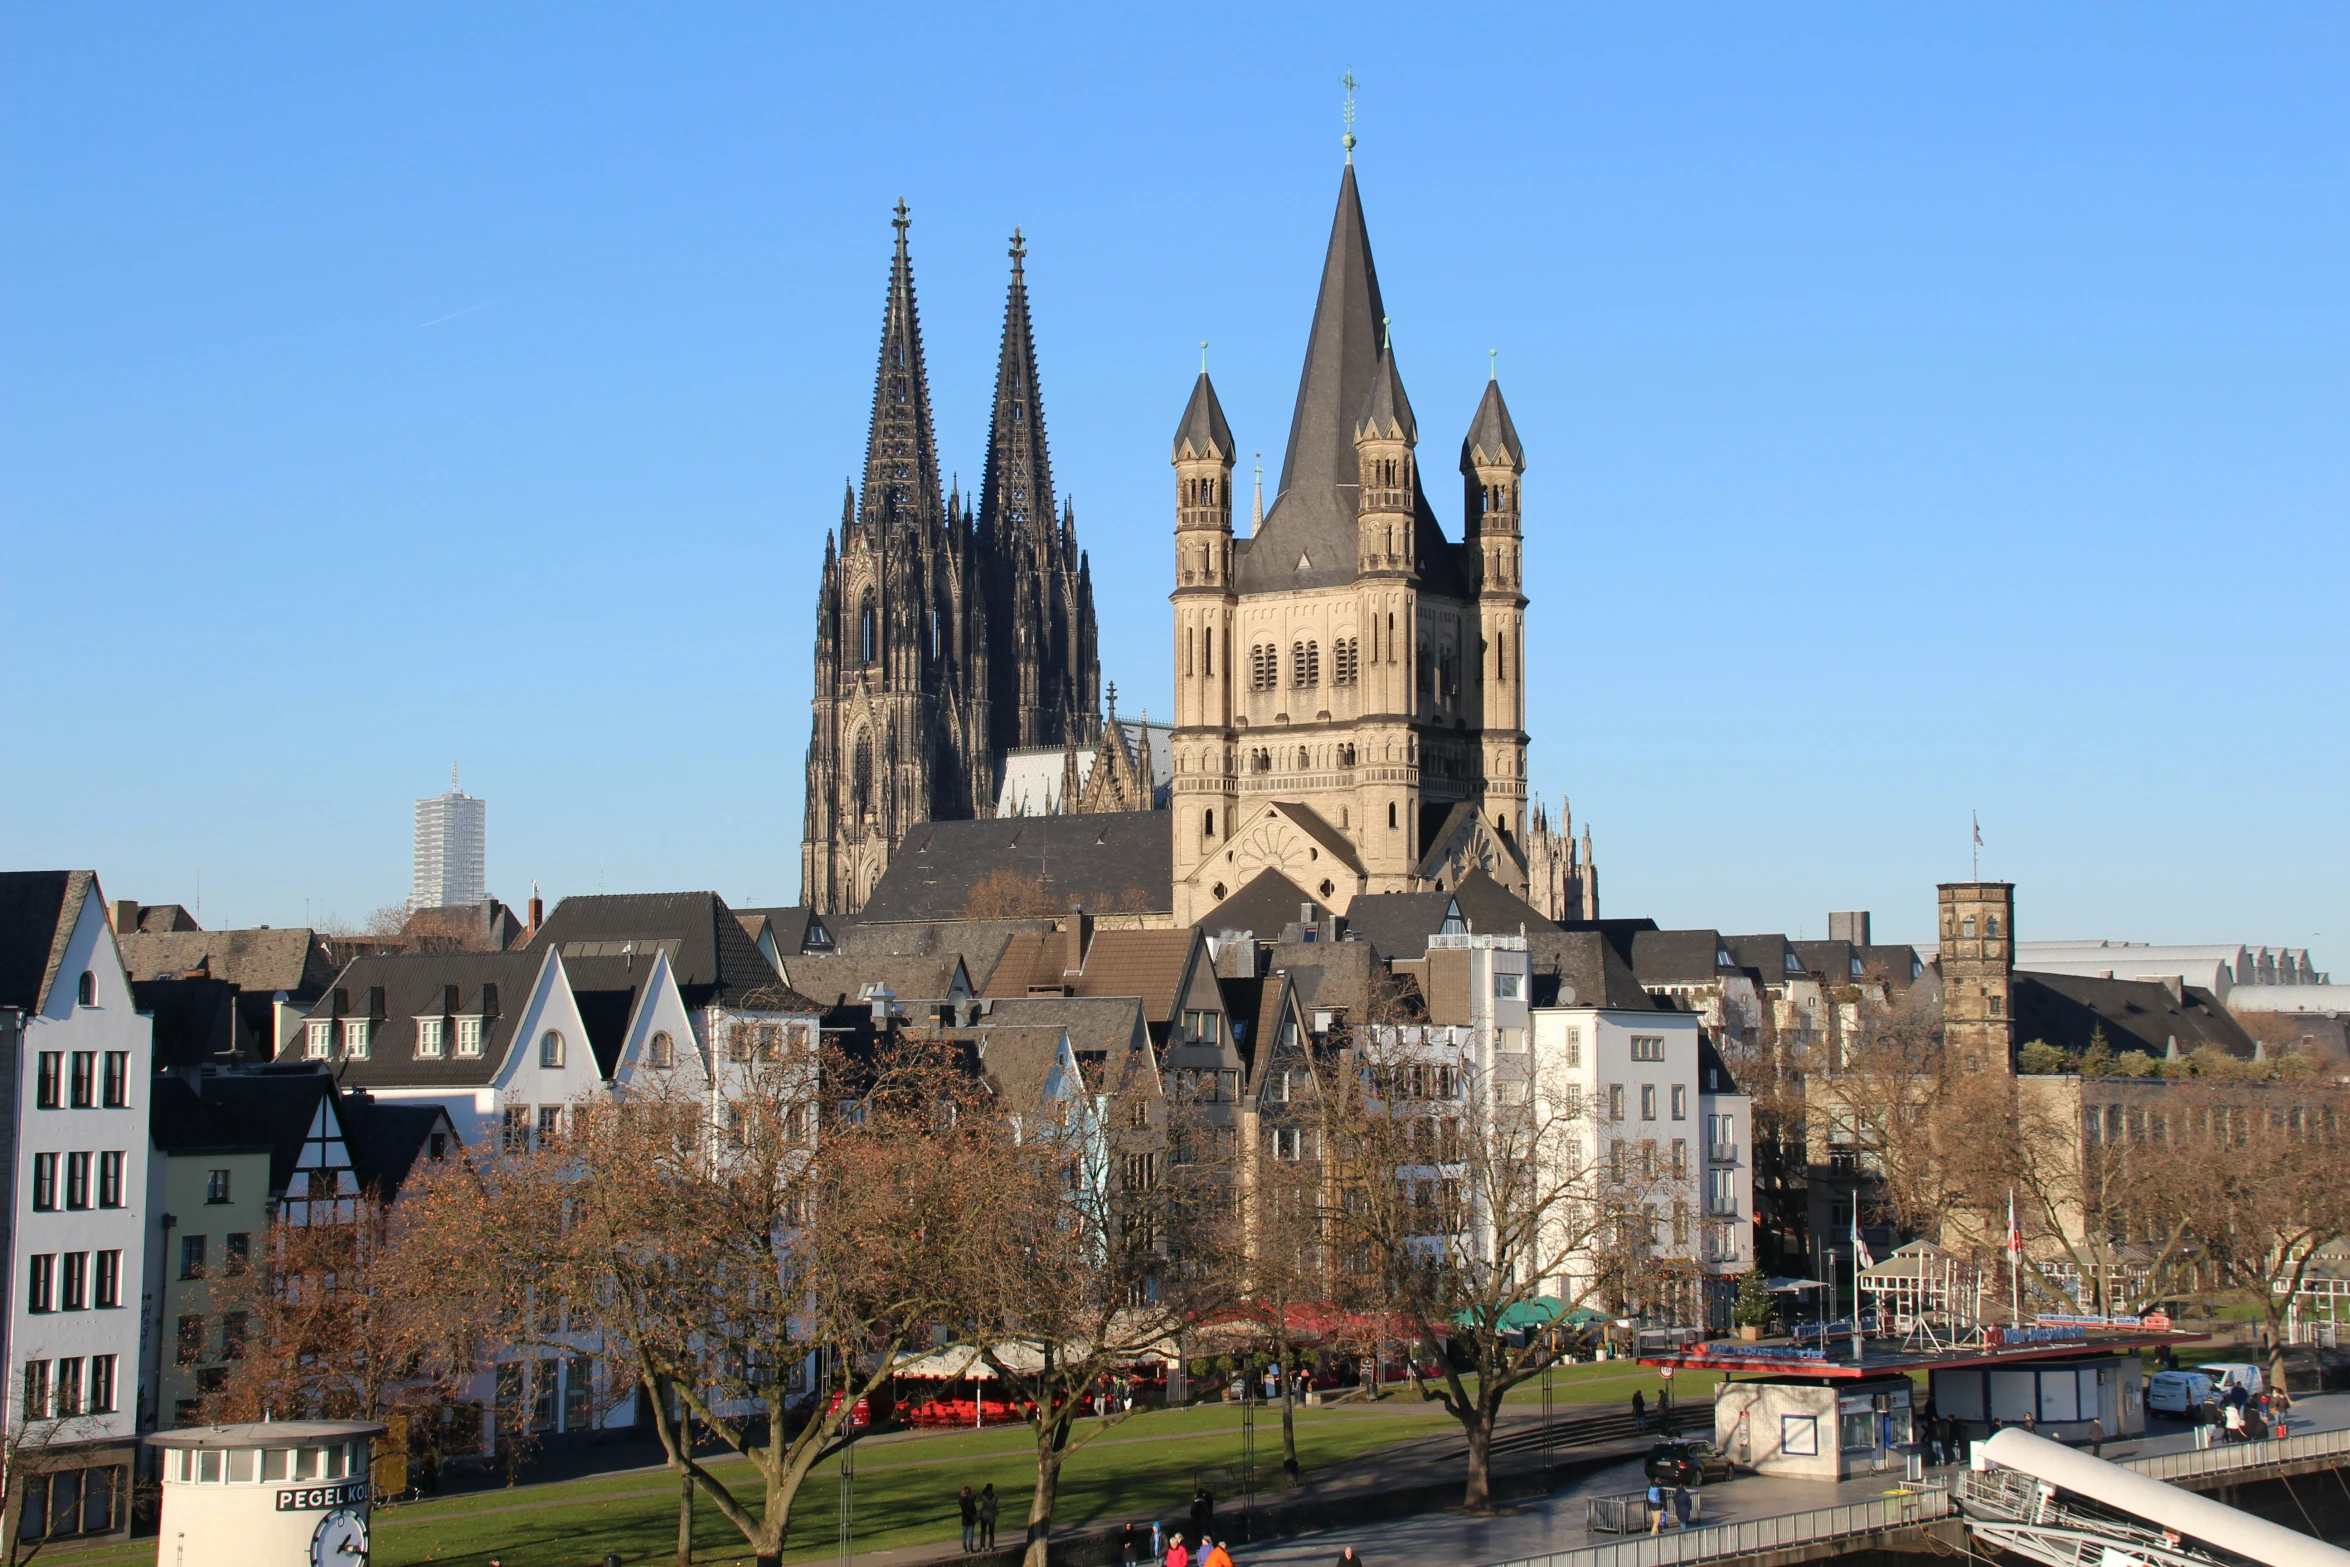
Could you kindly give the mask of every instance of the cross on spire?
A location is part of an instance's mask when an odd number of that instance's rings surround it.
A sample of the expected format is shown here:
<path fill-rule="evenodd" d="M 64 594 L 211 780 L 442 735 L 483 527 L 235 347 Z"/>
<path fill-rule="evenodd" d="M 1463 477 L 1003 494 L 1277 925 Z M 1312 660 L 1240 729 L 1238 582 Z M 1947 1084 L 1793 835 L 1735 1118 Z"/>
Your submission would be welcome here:
<path fill-rule="evenodd" d="M 1353 76 L 1350 65 L 1340 80 L 1345 92 L 1343 109 L 1344 131 L 1342 138 L 1342 146 L 1345 150 L 1347 163 L 1351 165 L 1351 153 L 1357 143 L 1353 131 L 1356 114 L 1354 94 L 1359 84 Z"/>
<path fill-rule="evenodd" d="M 1025 255 L 1024 237 L 1021 229 L 1016 227 L 1011 237 L 1011 245 L 1009 253 L 1015 264 L 1016 271 Z"/>
<path fill-rule="evenodd" d="M 893 226 L 899 231 L 900 239 L 903 239 L 905 230 L 910 226 L 909 207 L 901 196 L 894 209 Z"/>

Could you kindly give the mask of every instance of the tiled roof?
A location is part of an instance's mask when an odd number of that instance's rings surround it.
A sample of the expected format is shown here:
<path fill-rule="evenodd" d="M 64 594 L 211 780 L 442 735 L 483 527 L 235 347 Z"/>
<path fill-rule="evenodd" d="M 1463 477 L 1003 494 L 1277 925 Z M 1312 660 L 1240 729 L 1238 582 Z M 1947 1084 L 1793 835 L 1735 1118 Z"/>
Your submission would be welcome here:
<path fill-rule="evenodd" d="M 1418 959 L 1426 953 L 1428 937 L 1438 933 L 1453 905 L 1453 895 L 1444 891 L 1368 894 L 1354 898 L 1346 911 L 1350 932 L 1371 944 L 1386 959 Z"/>
<path fill-rule="evenodd" d="M 501 953 L 425 953 L 359 958 L 305 1014 L 312 1019 L 369 1015 L 373 990 L 384 990 L 383 1007 L 365 1060 L 344 1061 L 337 1039 L 335 1065 L 339 1077 L 354 1086 L 475 1087 L 492 1083 L 530 999 L 544 955 L 536 950 Z M 444 1026 L 443 1056 L 419 1059 L 415 1053 L 417 1017 L 452 1017 L 482 1015 L 484 1043 L 479 1057 L 458 1057 L 454 1026 Z M 298 1034 L 289 1049 L 299 1054 L 304 1042 Z"/>
<path fill-rule="evenodd" d="M 126 971 L 135 980 L 176 979 L 200 970 L 209 977 L 264 995 L 283 990 L 292 1000 L 312 1000 L 334 977 L 334 965 L 310 928 L 291 927 L 125 934 L 117 938 Z"/>
<path fill-rule="evenodd" d="M 1559 926 L 1480 868 L 1463 878 L 1450 896 L 1472 932 L 1495 934 L 1533 933 L 1560 930 Z"/>
<path fill-rule="evenodd" d="M 1022 997 L 994 998 L 985 1003 L 984 1022 L 989 1025 L 1050 1026 L 1067 1030 L 1075 1050 L 1117 1052 L 1147 1046 L 1148 1034 L 1139 997 Z"/>
<path fill-rule="evenodd" d="M 0 872 L 0 1004 L 30 1013 L 39 1009 L 47 995 L 71 932 L 66 910 L 78 916 L 82 900 L 73 893 L 86 894 L 93 877 L 87 871 Z"/>
<path fill-rule="evenodd" d="M 810 999 L 815 1010 L 859 1003 L 867 986 L 882 983 L 901 1002 L 941 1001 L 949 997 L 961 969 L 961 959 L 952 954 L 931 957 L 898 957 L 849 954 L 785 956 L 784 971 L 792 990 Z"/>
<path fill-rule="evenodd" d="M 902 957 L 960 955 L 975 990 L 984 990 L 1013 937 L 1051 930 L 1054 921 L 1039 917 L 1009 920 L 951 920 L 858 924 L 842 939 L 839 951 L 854 956 Z"/>
<path fill-rule="evenodd" d="M 236 1020 L 238 988 L 217 979 L 132 980 L 133 1006 L 152 1019 L 152 1054 L 155 1071 L 162 1072 L 175 1068 L 225 1064 L 238 1059 Z"/>
<path fill-rule="evenodd" d="M 1093 912 L 1165 912 L 1173 909 L 1171 812 L 1144 812 L 929 822 L 914 827 L 897 849 L 861 913 L 861 923 L 955 920 L 971 917 L 974 891 L 991 875 L 1004 870 L 1039 885 L 1055 908 L 1077 905 Z"/>
<path fill-rule="evenodd" d="M 1631 957 L 1634 969 L 1643 984 L 1712 984 L 1719 978 L 1723 945 L 1717 932 L 1709 929 L 1640 932 L 1633 937 Z"/>
<path fill-rule="evenodd" d="M 1163 1023 L 1171 1014 L 1193 945 L 1203 940 L 1193 929 L 1157 931 L 1137 930 L 1094 930 L 1079 974 L 1064 974 L 1065 937 L 1061 933 L 1013 938 L 991 981 L 986 994 L 1003 997 L 1025 996 L 1032 985 L 1069 985 L 1073 994 L 1084 996 L 1134 996 L 1142 999 L 1149 1020 Z"/>
<path fill-rule="evenodd" d="M 1721 938 L 1737 966 L 1755 971 L 1765 983 L 1776 984 L 1804 976 L 1809 971 L 1782 933 L 1725 936 Z M 1842 984 L 1845 980 L 1839 975 L 1833 982 Z"/>
<path fill-rule="evenodd" d="M 2094 1034 L 2102 1028 L 2109 1049 L 2118 1054 L 2137 1049 L 2164 1058 L 2174 1040 L 2181 1057 L 2206 1044 L 2248 1059 L 2256 1044 L 2238 1021 L 2206 989 L 2185 985 L 2176 999 L 2162 982 L 2018 971 L 2012 978 L 2013 1037 L 2018 1047 L 2038 1039 L 2075 1055 L 2089 1050 Z"/>
<path fill-rule="evenodd" d="M 1214 936 L 1229 931 L 1249 931 L 1265 942 L 1277 939 L 1286 926 L 1299 922 L 1301 907 L 1311 906 L 1315 923 L 1328 919 L 1329 912 L 1319 901 L 1279 870 L 1266 868 L 1234 894 L 1195 922 L 1196 927 Z"/>
<path fill-rule="evenodd" d="M 1660 1010 L 1658 999 L 1650 996 L 1620 952 L 1596 930 L 1531 933 L 1528 939 L 1538 1004 L 1562 1006 L 1593 1006 L 1633 1010 Z"/>
<path fill-rule="evenodd" d="M 973 1028 L 968 1035 L 980 1046 L 980 1061 L 987 1076 L 996 1082 L 1006 1107 L 1014 1113 L 1031 1113 L 1043 1105 L 1044 1091 L 1058 1057 L 1064 1034 L 1056 1025 L 1007 1025 Z"/>
<path fill-rule="evenodd" d="M 631 957 L 641 964 L 657 948 L 667 953 L 685 1005 L 696 1008 L 713 1004 L 736 1005 L 749 993 L 773 989 L 779 977 L 717 893 L 703 891 L 659 894 L 584 895 L 565 898 L 523 950 L 537 954 L 551 947 L 561 951 L 577 985 L 612 989 L 629 983 L 626 966 Z M 584 965 L 592 959 L 612 966 L 591 969 Z"/>

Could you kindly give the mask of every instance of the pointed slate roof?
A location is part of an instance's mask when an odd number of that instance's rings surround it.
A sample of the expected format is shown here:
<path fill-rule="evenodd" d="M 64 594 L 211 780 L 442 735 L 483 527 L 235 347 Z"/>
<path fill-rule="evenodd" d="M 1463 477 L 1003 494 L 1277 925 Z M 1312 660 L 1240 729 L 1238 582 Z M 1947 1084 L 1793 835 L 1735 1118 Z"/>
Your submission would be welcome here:
<path fill-rule="evenodd" d="M 1236 445 L 1207 372 L 1203 369 L 1198 377 L 1173 440 L 1173 460 L 1181 461 L 1189 457 L 1217 456 L 1229 461 L 1236 457 Z"/>
<path fill-rule="evenodd" d="M 935 441 L 907 238 L 908 210 L 901 199 L 893 219 L 896 237 L 886 302 L 861 505 L 866 523 L 894 516 L 908 523 L 934 521 L 942 512 Z"/>
<path fill-rule="evenodd" d="M 1372 379 L 1370 392 L 1357 422 L 1356 435 L 1416 442 L 1416 425 L 1408 398 L 1402 384 L 1390 343 L 1382 351 Z"/>
<path fill-rule="evenodd" d="M 992 417 L 978 515 L 980 533 L 999 549 L 1010 548 L 1014 539 L 1029 536 L 1029 549 L 1057 537 L 1053 490 L 1028 301 L 1023 272 L 1024 245 L 1015 233 Z"/>
<path fill-rule="evenodd" d="M 1500 465 L 1522 472 L 1525 465 L 1522 447 L 1496 380 L 1489 380 L 1462 446 L 1461 467 L 1464 474 L 1481 465 Z"/>

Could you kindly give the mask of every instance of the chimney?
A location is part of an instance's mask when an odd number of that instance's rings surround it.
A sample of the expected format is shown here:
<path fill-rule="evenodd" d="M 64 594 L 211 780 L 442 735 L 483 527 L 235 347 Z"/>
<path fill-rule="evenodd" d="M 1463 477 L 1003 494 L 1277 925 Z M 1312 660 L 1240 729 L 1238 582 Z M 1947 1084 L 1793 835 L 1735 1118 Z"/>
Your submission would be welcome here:
<path fill-rule="evenodd" d="M 114 933 L 118 935 L 136 933 L 139 928 L 140 906 L 135 900 L 114 900 L 111 911 L 111 922 Z"/>
<path fill-rule="evenodd" d="M 482 990 L 482 1015 L 486 1018 L 494 1018 L 499 1015 L 498 988 L 495 983 L 486 983 Z"/>
<path fill-rule="evenodd" d="M 342 987 L 335 987 L 332 993 L 331 1015 L 338 1017 L 345 1015 L 349 1010 L 349 991 Z"/>
<path fill-rule="evenodd" d="M 382 1020 L 386 1015 L 386 995 L 385 986 L 369 986 L 367 993 L 367 1017 Z"/>
<path fill-rule="evenodd" d="M 528 906 L 528 917 L 525 942 L 534 937 L 543 922 L 543 903 L 538 886 L 534 879 Z"/>
<path fill-rule="evenodd" d="M 1063 944 L 1064 974 L 1081 974 L 1090 940 L 1092 918 L 1080 907 L 1073 906 L 1062 927 L 1065 939 Z"/>
<path fill-rule="evenodd" d="M 1863 947 L 1871 945 L 1871 916 L 1869 911 L 1831 912 L 1829 916 L 1829 939 Z"/>
<path fill-rule="evenodd" d="M 445 1016 L 454 1016 L 460 1011 L 460 988 L 455 985 L 444 985 L 442 1011 Z"/>

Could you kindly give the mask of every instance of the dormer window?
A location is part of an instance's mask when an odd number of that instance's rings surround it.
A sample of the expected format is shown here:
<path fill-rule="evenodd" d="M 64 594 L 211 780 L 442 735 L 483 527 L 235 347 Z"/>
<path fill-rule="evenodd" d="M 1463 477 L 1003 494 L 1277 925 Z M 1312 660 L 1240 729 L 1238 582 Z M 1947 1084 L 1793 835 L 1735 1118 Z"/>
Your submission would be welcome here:
<path fill-rule="evenodd" d="M 418 1019 L 417 1026 L 416 1054 L 419 1059 L 440 1059 L 444 1054 L 444 1019 L 437 1017 Z"/>
<path fill-rule="evenodd" d="M 460 1058 L 479 1058 L 483 1052 L 483 1019 L 476 1017 L 460 1017 L 456 1021 L 455 1055 Z"/>
<path fill-rule="evenodd" d="M 372 1020 L 364 1018 L 344 1019 L 343 1030 L 343 1054 L 346 1059 L 364 1060 L 368 1058 Z"/>
<path fill-rule="evenodd" d="M 1798 974 L 1803 972 L 1802 966 L 1798 958 L 1793 953 L 1786 953 L 1783 958 L 1784 967 L 1789 973 Z"/>
<path fill-rule="evenodd" d="M 1717 965 L 1724 968 L 1732 966 L 1732 958 L 1725 948 L 1717 948 Z"/>
<path fill-rule="evenodd" d="M 542 1035 L 539 1045 L 539 1064 L 542 1069 L 557 1069 L 564 1065 L 564 1038 L 558 1031 L 548 1030 Z"/>
<path fill-rule="evenodd" d="M 1854 977 L 1860 977 L 1865 973 L 1862 963 L 1856 955 L 1850 959 L 1849 966 L 1850 974 Z"/>
<path fill-rule="evenodd" d="M 318 1021 L 308 1024 L 305 1051 L 306 1058 L 314 1060 L 325 1060 L 331 1058 L 335 1025 L 330 1021 Z"/>

